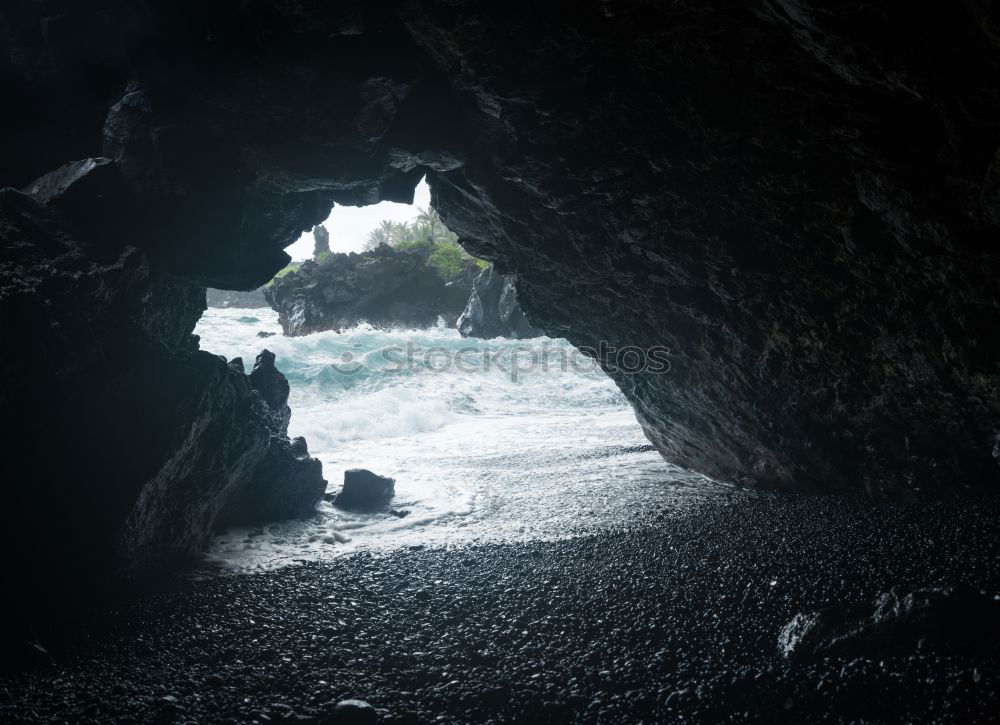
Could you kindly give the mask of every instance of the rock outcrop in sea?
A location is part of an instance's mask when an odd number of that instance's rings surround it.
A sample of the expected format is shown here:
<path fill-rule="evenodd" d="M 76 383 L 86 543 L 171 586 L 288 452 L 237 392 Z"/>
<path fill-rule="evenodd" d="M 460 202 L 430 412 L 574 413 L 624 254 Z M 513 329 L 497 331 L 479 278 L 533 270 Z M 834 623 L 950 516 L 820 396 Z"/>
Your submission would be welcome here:
<path fill-rule="evenodd" d="M 331 253 L 330 244 L 330 236 L 329 232 L 323 224 L 315 225 L 313 230 L 314 244 L 313 259 L 320 261 L 326 255 Z"/>
<path fill-rule="evenodd" d="M 467 303 L 472 287 L 472 281 L 478 269 L 472 259 L 464 262 L 458 274 L 446 276 L 428 262 L 428 255 L 421 250 L 403 251 L 382 245 L 371 251 L 360 253 L 330 253 L 319 261 L 307 260 L 296 270 L 274 280 L 263 292 L 267 300 L 277 313 L 285 335 L 299 336 L 327 330 L 341 330 L 365 322 L 377 327 L 425 328 L 435 326 L 441 318 L 452 327 Z"/>
<path fill-rule="evenodd" d="M 482 271 L 475 279 L 468 304 L 456 323 L 461 336 L 489 339 L 497 337 L 516 339 L 526 339 L 544 335 L 543 331 L 532 326 L 518 303 L 514 276 L 498 274 L 492 265 Z"/>

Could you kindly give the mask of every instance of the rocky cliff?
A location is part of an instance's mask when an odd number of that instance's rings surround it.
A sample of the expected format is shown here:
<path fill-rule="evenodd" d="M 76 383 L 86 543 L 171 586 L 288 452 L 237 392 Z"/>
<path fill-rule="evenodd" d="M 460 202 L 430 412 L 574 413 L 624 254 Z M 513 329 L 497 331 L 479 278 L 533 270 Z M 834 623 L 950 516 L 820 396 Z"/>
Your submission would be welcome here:
<path fill-rule="evenodd" d="M 202 305 L 200 287 L 253 290 L 289 261 L 282 249 L 324 218 L 332 205 L 411 200 L 416 180 L 427 174 L 435 207 L 466 248 L 517 279 L 519 301 L 535 325 L 593 351 L 630 400 L 649 438 L 666 457 L 716 477 L 752 486 L 910 494 L 996 487 L 1000 456 L 1000 305 L 995 284 L 1000 274 L 1000 15 L 994 5 L 974 0 L 943 5 L 795 0 L 547 3 L 399 2 L 162 2 L 14 0 L 0 8 L 0 87 L 6 99 L 0 184 L 32 191 L 45 207 L 17 192 L 4 191 L 4 327 L 5 497 L 20 519 L 42 525 L 50 559 L 66 555 L 66 542 L 83 541 L 97 553 L 116 543 L 135 562 L 192 551 L 203 539 L 203 525 L 159 526 L 159 521 L 207 522 L 228 489 L 249 478 L 271 434 L 250 421 L 259 404 L 244 379 L 192 345 L 189 335 Z M 623 353 L 654 346 L 670 349 L 669 373 L 623 364 Z M 34 180 L 70 161 L 56 177 Z M 94 519 L 70 515 L 81 504 Z"/>
<path fill-rule="evenodd" d="M 428 262 L 427 254 L 416 251 L 401 251 L 382 245 L 372 251 L 361 253 L 329 253 L 317 261 L 306 261 L 296 270 L 276 279 L 263 291 L 270 306 L 279 313 L 279 320 L 285 335 L 298 336 L 326 330 L 340 330 L 365 322 L 380 327 L 426 328 L 437 324 L 440 318 L 452 327 L 468 301 L 477 267 L 470 259 L 456 276 L 444 276 Z"/>

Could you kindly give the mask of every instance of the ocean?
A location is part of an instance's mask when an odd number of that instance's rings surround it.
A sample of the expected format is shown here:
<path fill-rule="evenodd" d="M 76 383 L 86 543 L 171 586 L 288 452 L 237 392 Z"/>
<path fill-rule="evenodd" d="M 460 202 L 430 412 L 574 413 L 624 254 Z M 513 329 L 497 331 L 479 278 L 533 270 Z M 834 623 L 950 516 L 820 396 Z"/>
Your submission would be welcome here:
<path fill-rule="evenodd" d="M 425 330 L 383 330 L 364 325 L 339 333 L 327 332 L 296 338 L 283 337 L 273 310 L 208 308 L 197 327 L 201 348 L 228 358 L 241 356 L 249 371 L 257 354 L 265 348 L 275 353 L 277 367 L 289 378 L 292 416 L 288 434 L 306 437 L 311 454 L 321 460 L 330 494 L 340 490 L 345 469 L 364 468 L 396 479 L 396 495 L 388 510 L 368 513 L 342 511 L 323 500 L 312 518 L 220 532 L 206 554 L 206 563 L 223 570 L 238 571 L 269 569 L 356 551 L 568 537 L 631 524 L 639 515 L 681 509 L 732 489 L 664 461 L 647 442 L 627 400 L 595 363 L 563 340 L 544 337 L 531 340 L 470 340 L 443 326 Z M 277 333 L 262 339 L 258 332 Z"/>

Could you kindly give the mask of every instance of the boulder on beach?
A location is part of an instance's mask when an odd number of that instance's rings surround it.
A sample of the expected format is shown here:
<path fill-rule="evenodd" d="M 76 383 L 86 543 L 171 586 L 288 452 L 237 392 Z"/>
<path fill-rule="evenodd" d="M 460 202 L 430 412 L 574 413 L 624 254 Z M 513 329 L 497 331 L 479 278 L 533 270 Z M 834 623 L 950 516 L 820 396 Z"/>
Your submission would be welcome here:
<path fill-rule="evenodd" d="M 378 722 L 378 714 L 374 707 L 366 701 L 357 699 L 346 699 L 336 703 L 333 710 L 337 723 L 342 723 L 346 725 L 370 725 Z"/>
<path fill-rule="evenodd" d="M 373 509 L 387 505 L 393 496 L 395 479 L 378 475 L 368 469 L 350 469 L 344 472 L 344 483 L 341 491 L 334 500 L 334 505 L 347 509 Z"/>

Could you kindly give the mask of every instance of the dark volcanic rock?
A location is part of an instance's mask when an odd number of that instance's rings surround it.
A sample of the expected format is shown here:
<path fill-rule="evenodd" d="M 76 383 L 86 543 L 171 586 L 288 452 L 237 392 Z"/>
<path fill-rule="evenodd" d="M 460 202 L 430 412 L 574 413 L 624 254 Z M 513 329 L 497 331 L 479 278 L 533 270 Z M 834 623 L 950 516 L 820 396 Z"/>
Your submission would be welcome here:
<path fill-rule="evenodd" d="M 320 464 L 293 447 L 285 435 L 288 416 L 286 383 L 281 397 L 282 376 L 266 360 L 250 378 L 243 374 L 241 360 L 230 363 L 199 349 L 191 332 L 204 308 L 204 292 L 158 269 L 141 250 L 129 246 L 107 263 L 108 250 L 77 242 L 64 224 L 64 216 L 9 188 L 0 193 L 0 234 L 5 254 L 0 263 L 0 334 L 17 346 L 17 354 L 4 355 L 0 405 L 7 413 L 0 422 L 3 509 L 17 513 L 0 536 L 0 545 L 23 553 L 14 559 L 10 582 L 24 594 L 12 603 L 20 613 L 11 620 L 34 625 L 52 638 L 67 619 L 59 613 L 121 573 L 140 574 L 195 557 L 211 536 L 220 510 L 253 488 L 255 497 L 288 502 L 271 510 L 274 516 L 307 512 L 323 489 Z"/>
<path fill-rule="evenodd" d="M 544 332 L 532 326 L 524 314 L 518 303 L 514 276 L 499 275 L 491 265 L 476 277 L 468 304 L 456 323 L 460 333 L 464 337 L 488 338 L 500 337 L 523 339 L 541 336 Z"/>
<path fill-rule="evenodd" d="M 261 288 L 248 291 L 236 291 L 207 288 L 206 293 L 206 300 L 208 307 L 252 309 L 270 307 Z"/>
<path fill-rule="evenodd" d="M 337 702 L 333 710 L 337 722 L 347 725 L 372 725 L 378 721 L 378 716 L 373 706 L 364 700 L 352 699 L 348 699 Z"/>
<path fill-rule="evenodd" d="M 132 199 L 116 164 L 107 158 L 97 157 L 70 162 L 40 177 L 28 185 L 24 191 L 37 201 L 61 212 L 69 222 L 71 229 L 76 237 L 99 247 L 107 247 L 109 252 L 119 252 L 128 241 L 131 228 Z"/>
<path fill-rule="evenodd" d="M 250 386 L 259 394 L 269 409 L 275 413 L 279 422 L 279 427 L 282 434 L 286 434 L 291 415 L 291 411 L 287 403 L 290 389 L 287 379 L 275 366 L 275 354 L 265 349 L 258 354 L 249 377 Z"/>
<path fill-rule="evenodd" d="M 996 652 L 1000 644 L 1000 602 L 968 587 L 914 591 L 904 594 L 894 591 L 881 594 L 872 602 L 852 606 L 840 605 L 809 614 L 798 614 L 782 629 L 778 639 L 778 649 L 783 656 L 798 661 L 828 657 L 848 658 L 907 654 L 927 646 L 962 652 Z"/>
<path fill-rule="evenodd" d="M 325 491 L 327 483 L 322 475 L 322 465 L 319 460 L 311 457 L 304 438 L 298 437 L 290 440 L 283 433 L 269 438 L 265 454 L 250 479 L 234 492 L 217 516 L 216 527 L 235 525 L 259 524 L 283 519 L 307 517 L 315 512 L 315 507 Z"/>
<path fill-rule="evenodd" d="M 286 335 L 299 336 L 326 330 L 340 330 L 363 322 L 382 327 L 431 327 L 441 318 L 452 326 L 468 300 L 475 266 L 471 259 L 455 278 L 443 278 L 436 269 L 428 264 L 426 254 L 418 251 L 399 251 L 383 245 L 372 251 L 359 254 L 332 253 L 318 263 L 307 261 L 299 269 L 274 280 L 265 290 L 266 299 L 279 314 L 279 321 Z"/>
<path fill-rule="evenodd" d="M 344 472 L 344 483 L 341 491 L 333 501 L 336 506 L 347 509 L 371 509 L 385 506 L 390 501 L 394 494 L 395 479 L 378 475 L 366 469 L 350 469 Z"/>
<path fill-rule="evenodd" d="M 482 542 L 341 556 L 244 576 L 166 578 L 174 585 L 107 614 L 109 633 L 91 626 L 82 652 L 32 676 L 0 678 L 0 722 L 90 721 L 125 725 L 168 720 L 199 722 L 339 722 L 333 708 L 345 698 L 364 698 L 389 723 L 719 723 L 773 725 L 932 723 L 995 723 L 1000 709 L 1000 651 L 957 653 L 928 647 L 903 653 L 792 663 L 774 649 L 776 631 L 805 603 L 872 600 L 887 589 L 922 590 L 943 578 L 1000 593 L 1000 540 L 995 537 L 998 500 L 958 499 L 930 506 L 898 501 L 876 506 L 860 497 L 736 494 L 730 502 L 688 507 L 653 527 L 644 519 L 592 535 L 551 540 Z M 163 713 L 160 699 L 171 693 L 184 712 Z"/>
<path fill-rule="evenodd" d="M 305 439 L 301 437 L 289 440 L 286 433 L 292 412 L 287 403 L 290 388 L 286 378 L 275 366 L 275 354 L 265 349 L 257 356 L 253 369 L 248 377 L 250 387 L 264 403 L 270 434 L 264 455 L 249 481 L 235 491 L 217 517 L 216 526 L 223 526 L 265 522 L 281 519 L 303 517 L 312 513 L 326 488 L 326 482 L 322 476 L 322 466 L 318 460 L 310 457 Z M 239 367 L 242 372 L 242 360 L 236 358 L 230 365 L 239 360 Z"/>
<path fill-rule="evenodd" d="M 18 0 L 2 10 L 7 54 L 0 76 L 4 96 L 19 99 L 4 145 L 6 183 L 21 187 L 63 162 L 98 156 L 114 160 L 130 195 L 128 218 L 142 221 L 133 238 L 150 257 L 189 282 L 239 289 L 257 288 L 288 261 L 282 249 L 325 216 L 332 202 L 410 201 L 416 180 L 427 173 L 435 207 L 469 250 L 517 278 L 519 302 L 536 326 L 596 353 L 633 404 L 650 439 L 666 457 L 718 478 L 759 486 L 867 490 L 876 494 L 996 484 L 1000 469 L 993 453 L 1000 425 L 996 281 L 1000 258 L 992 243 L 1000 223 L 999 19 L 991 4 L 963 3 L 951 9 L 876 6 L 854 0 L 830 8 L 802 0 L 779 3 L 586 3 L 566 14 L 560 6 L 407 2 L 310 7 L 268 1 L 238 5 L 103 2 L 98 9 L 64 4 L 56 17 L 40 3 Z M 618 364 L 622 349 L 655 345 L 671 350 L 670 374 L 625 373 Z M 280 302 L 292 330 L 326 329 L 339 321 L 316 317 L 306 298 Z"/>
<path fill-rule="evenodd" d="M 325 218 L 332 205 L 412 200 L 415 183 L 427 174 L 435 207 L 466 248 L 517 279 L 518 301 L 537 327 L 593 351 L 629 399 L 650 439 L 666 457 L 720 479 L 761 486 L 925 493 L 996 485 L 1000 474 L 1000 303 L 998 299 L 1000 194 L 1000 17 L 993 4 L 755 2 L 586 2 L 574 5 L 449 2 L 132 2 L 66 3 L 13 0 L 0 7 L 0 90 L 7 103 L 0 184 L 34 192 L 48 207 L 9 189 L 0 200 L 4 256 L 0 270 L 0 329 L 17 348 L 3 357 L 3 503 L 17 514 L 6 544 L 35 541 L 17 568 L 41 593 L 59 571 L 91 580 L 112 551 L 137 564 L 177 560 L 198 549 L 229 494 L 247 482 L 270 448 L 264 405 L 243 376 L 197 348 L 191 332 L 205 304 L 202 288 L 257 289 L 289 261 L 282 249 Z M 357 262 L 344 262 L 345 283 L 310 265 L 274 299 L 291 335 L 348 324 L 370 310 L 427 324 L 433 314 L 387 292 Z M 670 348 L 669 374 L 621 369 L 622 350 Z M 411 279 L 405 260 L 393 260 L 394 278 Z"/>
<path fill-rule="evenodd" d="M 827 7 L 799 1 L 777 3 L 616 3 L 588 6 L 572 18 L 543 10 L 518 14 L 502 4 L 471 14 L 423 2 L 407 4 L 406 25 L 463 97 L 478 108 L 477 131 L 504 139 L 460 167 L 431 175 L 434 205 L 472 253 L 517 276 L 519 303 L 548 335 L 599 351 L 600 361 L 632 402 L 648 437 L 667 458 L 720 479 L 758 486 L 867 490 L 874 494 L 997 485 L 1000 472 L 993 450 L 1000 421 L 1000 356 L 997 249 L 1000 130 L 1000 99 L 993 92 L 1000 70 L 997 9 L 970 3 L 945 14 L 900 5 L 883 12 L 858 1 Z M 670 373 L 623 373 L 618 356 L 630 346 L 670 348 Z"/>

